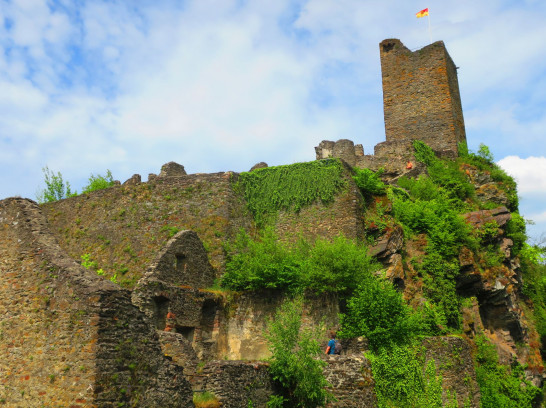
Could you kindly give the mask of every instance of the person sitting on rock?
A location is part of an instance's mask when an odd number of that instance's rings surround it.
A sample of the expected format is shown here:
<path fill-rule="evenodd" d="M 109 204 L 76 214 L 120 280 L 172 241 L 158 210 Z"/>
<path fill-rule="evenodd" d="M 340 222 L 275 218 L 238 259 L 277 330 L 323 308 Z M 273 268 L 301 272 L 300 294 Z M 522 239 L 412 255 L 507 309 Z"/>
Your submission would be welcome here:
<path fill-rule="evenodd" d="M 328 345 L 326 349 L 325 354 L 331 354 L 331 355 L 335 354 L 336 337 L 336 333 L 333 331 L 331 331 L 330 334 L 330 339 L 328 343 Z"/>

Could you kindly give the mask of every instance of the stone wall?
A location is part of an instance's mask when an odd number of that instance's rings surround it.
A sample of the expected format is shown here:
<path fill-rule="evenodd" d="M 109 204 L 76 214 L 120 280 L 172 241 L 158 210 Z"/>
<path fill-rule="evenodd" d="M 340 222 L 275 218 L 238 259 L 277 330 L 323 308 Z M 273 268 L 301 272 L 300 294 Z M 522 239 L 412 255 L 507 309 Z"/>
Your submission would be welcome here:
<path fill-rule="evenodd" d="M 156 406 L 157 402 L 166 407 L 192 407 L 190 386 L 184 379 L 180 368 L 170 363 L 162 354 L 156 334 L 145 324 L 142 314 L 130 303 L 130 293 L 80 266 L 61 249 L 47 227 L 45 218 L 36 203 L 25 199 L 7 199 L 0 202 L 0 299 L 2 310 L 0 317 L 0 400 L 6 407 L 59 406 L 71 407 L 116 406 L 122 404 L 146 407 Z"/>
<path fill-rule="evenodd" d="M 275 224 L 275 230 L 281 239 L 292 241 L 302 236 L 311 240 L 318 238 L 331 239 L 341 234 L 350 239 L 363 238 L 364 226 L 364 208 L 365 204 L 359 189 L 352 179 L 350 167 L 345 163 L 345 169 L 343 176 L 347 183 L 346 188 L 339 192 L 334 201 L 328 204 L 317 202 L 302 208 L 297 212 L 291 211 L 279 211 Z"/>
<path fill-rule="evenodd" d="M 456 68 L 441 40 L 414 52 L 409 51 L 398 39 L 386 39 L 379 44 L 382 73 L 386 142 L 398 142 L 418 139 L 423 141 L 439 152 L 448 151 L 457 156 L 457 142 L 466 142 L 466 138 Z"/>
<path fill-rule="evenodd" d="M 150 182 L 116 186 L 47 204 L 42 206 L 48 222 L 60 245 L 73 258 L 79 260 L 82 255 L 89 254 L 97 264 L 97 268 L 102 268 L 107 279 L 117 274 L 117 281 L 131 289 L 142 276 L 156 255 L 176 232 L 183 230 L 192 230 L 197 234 L 207 249 L 209 258 L 216 274 L 222 274 L 224 255 L 222 243 L 237 233 L 241 227 L 250 228 L 251 218 L 246 212 L 245 204 L 231 189 L 231 180 L 233 173 L 197 174 L 181 176 L 156 177 Z"/>

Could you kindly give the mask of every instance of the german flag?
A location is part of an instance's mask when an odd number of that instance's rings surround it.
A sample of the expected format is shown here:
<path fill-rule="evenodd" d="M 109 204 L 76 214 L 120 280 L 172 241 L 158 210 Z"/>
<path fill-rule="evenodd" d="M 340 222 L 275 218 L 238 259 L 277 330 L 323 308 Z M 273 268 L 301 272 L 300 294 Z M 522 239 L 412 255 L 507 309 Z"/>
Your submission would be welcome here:
<path fill-rule="evenodd" d="M 426 16 L 430 15 L 429 14 L 429 12 L 428 8 L 426 8 L 422 10 L 417 13 L 416 12 L 416 17 L 419 18 Z"/>

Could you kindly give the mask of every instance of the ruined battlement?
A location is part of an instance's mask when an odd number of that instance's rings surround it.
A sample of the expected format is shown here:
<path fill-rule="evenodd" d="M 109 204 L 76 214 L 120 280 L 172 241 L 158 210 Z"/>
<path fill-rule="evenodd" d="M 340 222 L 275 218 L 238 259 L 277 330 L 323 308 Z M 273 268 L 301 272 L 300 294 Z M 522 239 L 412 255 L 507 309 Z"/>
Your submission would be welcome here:
<path fill-rule="evenodd" d="M 379 44 L 382 73 L 384 116 L 386 141 L 375 145 L 374 154 L 365 154 L 361 145 L 345 139 L 334 141 L 323 141 L 315 148 L 317 160 L 333 157 L 341 158 L 352 166 L 377 170 L 382 167 L 388 174 L 397 175 L 404 172 L 408 161 L 414 161 L 412 145 L 413 140 L 420 140 L 426 143 L 441 157 L 458 157 L 458 143 L 466 142 L 466 136 L 457 76 L 457 68 L 448 53 L 443 42 L 438 41 L 412 53 L 399 39 L 386 39 Z"/>
<path fill-rule="evenodd" d="M 447 151 L 457 154 L 457 144 L 466 141 L 466 136 L 457 76 L 457 68 L 448 53 L 443 42 L 439 41 L 413 52 L 406 48 L 399 39 L 386 39 L 379 44 L 382 74 L 384 113 L 386 138 L 386 142 L 396 142 L 410 140 L 421 140 L 438 152 Z"/>

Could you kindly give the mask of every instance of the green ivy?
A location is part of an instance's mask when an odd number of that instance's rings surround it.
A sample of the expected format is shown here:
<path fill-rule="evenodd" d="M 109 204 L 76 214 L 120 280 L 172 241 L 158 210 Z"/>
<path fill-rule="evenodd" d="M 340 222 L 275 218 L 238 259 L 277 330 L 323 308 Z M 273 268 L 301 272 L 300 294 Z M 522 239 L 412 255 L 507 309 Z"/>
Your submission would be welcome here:
<path fill-rule="evenodd" d="M 335 197 L 347 183 L 343 176 L 343 166 L 339 159 L 325 159 L 317 161 L 257 169 L 250 172 L 241 173 L 235 186 L 236 191 L 240 191 L 246 200 L 248 208 L 259 225 L 264 224 L 268 216 L 272 215 L 281 210 L 287 210 L 298 211 L 302 208 L 317 202 L 328 203 L 333 201 Z"/>
<path fill-rule="evenodd" d="M 510 367 L 499 363 L 496 347 L 485 336 L 481 335 L 476 337 L 475 341 L 477 348 L 475 359 L 477 364 L 476 371 L 476 377 L 480 388 L 482 408 L 526 408 L 535 406 L 541 395 L 541 390 L 533 385 L 525 378 L 524 367 L 516 363 Z"/>

